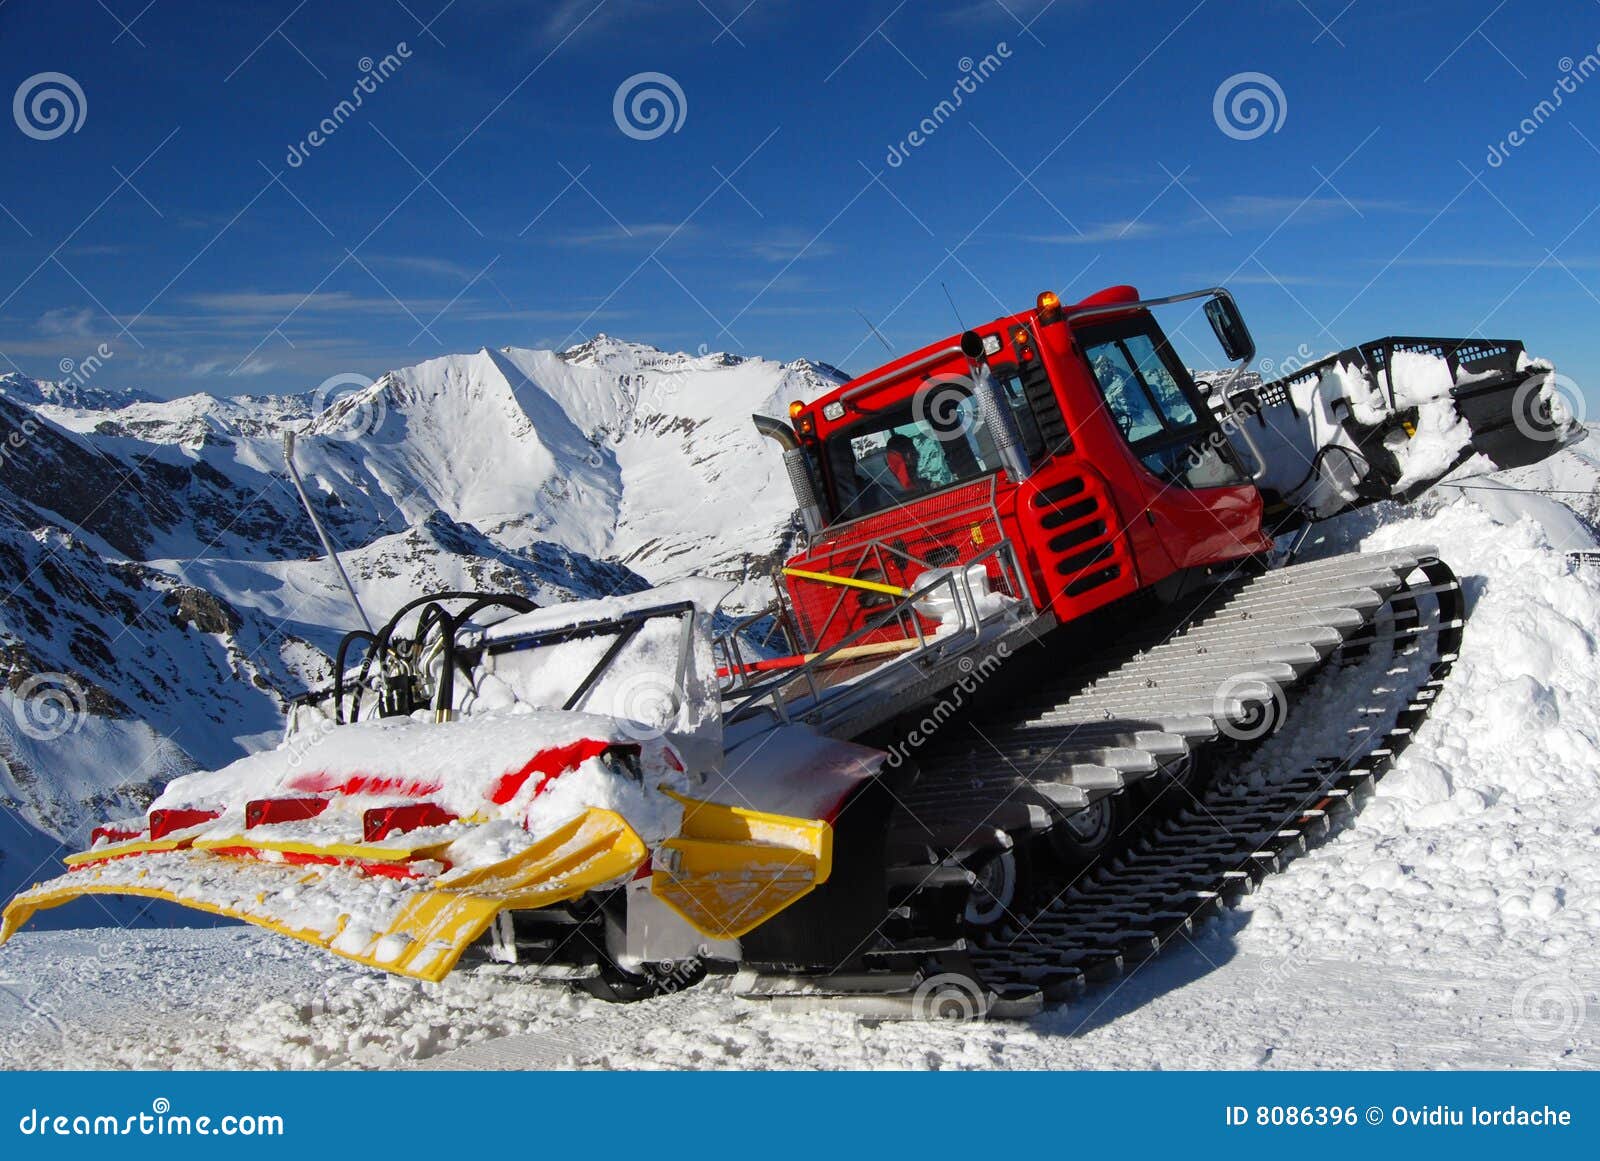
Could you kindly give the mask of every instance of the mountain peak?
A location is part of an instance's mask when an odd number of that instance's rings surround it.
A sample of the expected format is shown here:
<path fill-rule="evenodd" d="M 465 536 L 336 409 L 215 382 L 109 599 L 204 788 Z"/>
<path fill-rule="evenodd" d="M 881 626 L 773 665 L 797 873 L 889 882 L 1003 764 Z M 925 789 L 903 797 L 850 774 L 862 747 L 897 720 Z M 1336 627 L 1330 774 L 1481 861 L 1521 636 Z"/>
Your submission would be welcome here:
<path fill-rule="evenodd" d="M 620 339 L 599 331 L 590 339 L 557 352 L 557 357 L 570 364 L 589 366 L 608 366 L 624 361 L 643 367 L 655 366 L 667 361 L 686 360 L 689 355 L 669 353 L 650 344 Z"/>
<path fill-rule="evenodd" d="M 132 404 L 155 402 L 155 397 L 143 391 L 129 388 L 105 388 L 72 380 L 56 381 L 33 379 L 16 372 L 0 373 L 0 394 L 30 406 L 53 406 L 76 410 L 116 410 Z M 63 369 L 71 369 L 71 361 L 63 361 Z"/>

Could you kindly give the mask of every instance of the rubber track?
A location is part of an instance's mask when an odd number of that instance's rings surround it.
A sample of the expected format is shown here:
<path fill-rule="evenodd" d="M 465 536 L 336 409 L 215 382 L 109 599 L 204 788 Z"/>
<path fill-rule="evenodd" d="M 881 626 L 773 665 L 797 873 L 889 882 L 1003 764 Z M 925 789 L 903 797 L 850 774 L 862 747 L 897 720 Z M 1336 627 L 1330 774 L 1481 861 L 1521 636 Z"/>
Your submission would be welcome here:
<path fill-rule="evenodd" d="M 1115 651 L 1043 681 L 1029 698 L 950 722 L 914 757 L 922 773 L 903 799 L 891 827 L 891 846 L 925 854 L 890 867 L 908 919 L 963 882 L 962 856 L 993 843 L 997 829 L 1020 834 L 1060 824 L 1060 817 L 1196 755 L 1211 759 L 1225 746 L 1233 771 L 1220 774 L 1195 807 L 1162 819 L 1158 802 L 1133 845 L 1091 869 L 1057 896 L 994 933 L 957 939 L 932 934 L 888 939 L 865 954 L 866 971 L 793 975 L 752 964 L 751 997 L 899 997 L 910 1015 L 927 1015 L 919 981 L 967 980 L 977 1011 L 1024 1015 L 1041 1001 L 1071 1000 L 1091 982 L 1137 965 L 1238 898 L 1328 830 L 1332 819 L 1387 770 L 1429 710 L 1459 649 L 1464 604 L 1455 576 L 1427 547 L 1328 558 L 1222 584 L 1194 604 L 1123 635 Z M 1270 698 L 1289 704 L 1332 657 L 1360 648 L 1390 601 L 1437 593 L 1437 657 L 1422 681 L 1389 697 L 1379 721 L 1394 713 L 1394 723 L 1358 758 L 1333 754 L 1292 767 L 1266 785 L 1237 775 L 1252 747 L 1222 736 Z M 1259 689 L 1239 705 L 1216 696 L 1218 686 L 1243 674 L 1259 675 Z M 1405 582 L 1419 570 L 1429 583 L 1418 590 Z"/>
<path fill-rule="evenodd" d="M 950 723 L 914 756 L 921 775 L 902 795 L 903 809 L 893 826 L 905 838 L 953 851 L 984 844 L 996 828 L 1011 831 L 1048 827 L 1057 813 L 1075 811 L 1178 762 L 1273 700 L 1281 701 L 1370 623 L 1411 572 L 1436 557 L 1424 548 L 1342 556 L 1281 569 L 1216 587 L 1194 608 L 1172 610 L 1120 638 L 1115 656 L 1047 677 L 1029 701 Z"/>
<path fill-rule="evenodd" d="M 1380 713 L 1395 721 L 1360 757 L 1325 755 L 1265 784 L 1238 776 L 1222 776 L 1204 795 L 1201 808 L 1188 808 L 1159 824 L 1126 851 L 1093 869 L 1048 904 L 1014 926 L 968 946 L 962 965 L 990 994 L 1012 997 L 1039 990 L 1047 1001 L 1071 1000 L 1090 984 L 1136 967 L 1254 889 L 1260 881 L 1328 834 L 1338 816 L 1351 811 L 1393 765 L 1427 715 L 1447 677 L 1460 645 L 1463 602 L 1453 572 L 1431 557 L 1418 563 L 1438 597 L 1437 657 L 1421 682 L 1395 695 Z"/>

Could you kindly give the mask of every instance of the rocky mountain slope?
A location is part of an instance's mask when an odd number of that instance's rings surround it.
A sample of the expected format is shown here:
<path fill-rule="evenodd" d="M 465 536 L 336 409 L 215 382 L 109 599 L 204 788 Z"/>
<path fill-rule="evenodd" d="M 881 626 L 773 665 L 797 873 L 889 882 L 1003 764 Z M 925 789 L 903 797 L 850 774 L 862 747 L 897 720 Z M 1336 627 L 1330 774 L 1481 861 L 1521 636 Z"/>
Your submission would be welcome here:
<path fill-rule="evenodd" d="M 632 590 L 692 573 L 750 582 L 782 553 L 792 504 L 780 457 L 753 432 L 751 413 L 775 414 L 839 381 L 831 367 L 717 355 L 685 356 L 601 336 L 564 352 L 504 349 L 450 356 L 390 372 L 371 383 L 342 375 L 303 395 L 223 398 L 205 394 L 163 401 L 140 392 L 0 376 L 0 665 L 0 898 L 31 879 L 62 842 L 80 842 L 92 821 L 139 811 L 152 789 L 189 767 L 217 765 L 274 740 L 282 724 L 282 694 L 324 679 L 330 652 L 354 619 L 283 468 L 282 432 L 300 431 L 297 462 L 370 612 L 381 617 L 422 591 L 450 588 L 510 589 L 544 603 Z"/>

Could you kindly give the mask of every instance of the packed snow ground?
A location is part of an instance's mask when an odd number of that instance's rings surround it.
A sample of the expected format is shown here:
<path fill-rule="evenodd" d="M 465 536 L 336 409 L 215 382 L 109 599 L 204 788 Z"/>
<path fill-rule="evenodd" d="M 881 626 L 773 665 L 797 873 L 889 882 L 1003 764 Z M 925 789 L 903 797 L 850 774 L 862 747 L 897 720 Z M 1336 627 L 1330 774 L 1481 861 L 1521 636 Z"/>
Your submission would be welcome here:
<path fill-rule="evenodd" d="M 776 1011 L 705 986 L 678 997 L 620 1008 L 520 979 L 504 967 L 460 974 L 437 986 L 387 979 L 253 930 L 24 932 L 0 951 L 0 1060 L 13 1067 L 389 1067 L 409 1063 L 447 1067 L 1316 1067 L 1598 1067 L 1600 1056 L 1600 569 L 1567 558 L 1596 541 L 1565 507 L 1535 495 L 1447 491 L 1413 510 L 1368 511 L 1330 524 L 1315 552 L 1433 543 L 1464 579 L 1471 611 L 1461 656 L 1433 715 L 1352 826 L 1298 861 L 1188 945 L 1066 1007 L 1017 1024 L 949 1025 L 879 1023 L 839 1013 Z M 1298 729 L 1343 729 L 1308 706 Z"/>
<path fill-rule="evenodd" d="M 1559 997 L 1572 980 L 1595 980 L 1596 957 L 1573 957 L 1554 984 L 1530 995 L 1527 978 L 1491 962 L 1419 965 L 1416 961 L 1372 962 L 1250 951 L 1249 925 L 1241 915 L 1214 926 L 1195 942 L 1070 1005 L 1019 1023 L 953 1024 L 878 1022 L 836 1012 L 785 1012 L 735 998 L 716 984 L 641 1005 L 609 1005 L 554 985 L 518 980 L 504 967 L 453 976 L 438 986 L 379 976 L 253 929 L 25 933 L 5 949 L 0 986 L 0 1059 L 8 1068 L 523 1068 L 948 1069 L 1119 1068 L 1123 1069 L 1600 1068 L 1600 1003 L 1576 1010 Z"/>

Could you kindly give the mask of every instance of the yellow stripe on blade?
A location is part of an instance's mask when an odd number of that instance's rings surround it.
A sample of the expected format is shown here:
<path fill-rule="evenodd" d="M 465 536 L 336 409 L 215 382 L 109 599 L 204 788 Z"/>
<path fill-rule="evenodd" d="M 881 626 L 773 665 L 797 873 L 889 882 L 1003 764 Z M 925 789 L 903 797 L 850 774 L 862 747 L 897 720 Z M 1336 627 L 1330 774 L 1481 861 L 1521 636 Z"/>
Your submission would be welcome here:
<path fill-rule="evenodd" d="M 207 912 L 233 917 L 315 945 L 362 964 L 433 983 L 443 979 L 501 911 L 534 909 L 573 899 L 630 873 L 644 861 L 648 850 L 635 832 L 614 812 L 591 808 L 524 850 L 494 865 L 417 884 L 395 879 L 392 887 L 406 896 L 377 926 L 348 913 L 340 914 L 332 931 L 298 925 L 293 918 L 337 898 L 325 875 L 310 879 L 306 866 L 236 859 L 205 851 L 157 853 L 152 860 L 162 860 L 159 876 L 134 870 L 142 858 L 89 867 L 21 893 L 6 906 L 0 926 L 1 944 L 38 912 L 86 895 L 109 894 L 162 899 Z M 352 874 L 350 870 L 330 868 L 329 873 Z"/>
<path fill-rule="evenodd" d="M 192 844 L 196 850 L 258 852 L 269 857 L 273 853 L 343 859 L 357 861 L 402 863 L 414 857 L 431 857 L 441 852 L 446 845 L 438 842 L 419 844 L 316 843 L 312 842 L 256 839 L 244 836 L 234 836 L 221 838 L 197 840 Z"/>
<path fill-rule="evenodd" d="M 132 840 L 91 849 L 65 856 L 62 861 L 69 867 L 133 855 L 175 850 L 187 846 L 189 839 L 163 839 L 159 840 Z"/>

